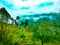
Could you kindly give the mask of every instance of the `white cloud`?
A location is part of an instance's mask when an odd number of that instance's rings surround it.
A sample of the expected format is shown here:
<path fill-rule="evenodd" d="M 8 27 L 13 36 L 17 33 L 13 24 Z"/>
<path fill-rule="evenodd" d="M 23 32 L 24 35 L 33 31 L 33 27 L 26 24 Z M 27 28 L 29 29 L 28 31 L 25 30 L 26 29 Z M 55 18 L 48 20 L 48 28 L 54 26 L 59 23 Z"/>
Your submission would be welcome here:
<path fill-rule="evenodd" d="M 30 14 L 38 13 L 42 13 L 46 12 L 44 13 L 54 12 L 58 12 L 60 3 L 58 6 L 59 0 L 29 0 L 25 1 L 19 0 L 4 0 L 9 4 L 7 5 L 12 4 L 14 9 L 11 9 L 7 8 L 4 4 L 4 7 L 6 7 L 8 11 L 11 15 L 11 16 L 15 18 L 17 15 Z M 54 2 L 54 5 L 52 6 L 39 8 L 36 7 L 37 5 L 43 2 L 51 2 L 49 1 Z M 27 10 L 28 9 L 25 10 L 19 9 L 23 7 L 31 7 Z M 2 4 L 3 4 L 3 3 L 2 2 Z"/>
<path fill-rule="evenodd" d="M 36 5 L 40 4 L 40 3 L 48 1 L 48 2 L 53 1 L 53 2 L 57 2 L 57 0 L 29 0 L 25 1 L 19 0 L 4 0 L 8 3 L 13 4 L 14 7 L 19 8 L 24 6 L 28 6 L 33 7 Z"/>

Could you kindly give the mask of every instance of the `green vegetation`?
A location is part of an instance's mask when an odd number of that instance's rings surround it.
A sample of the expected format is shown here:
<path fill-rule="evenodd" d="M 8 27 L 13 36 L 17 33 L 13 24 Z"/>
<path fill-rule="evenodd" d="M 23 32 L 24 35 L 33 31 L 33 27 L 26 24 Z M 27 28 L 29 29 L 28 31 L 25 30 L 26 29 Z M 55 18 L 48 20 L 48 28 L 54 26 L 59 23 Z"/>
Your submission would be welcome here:
<path fill-rule="evenodd" d="M 29 25 L 28 26 L 28 21 L 26 20 L 24 24 L 25 24 L 26 27 L 19 26 L 16 22 L 17 21 L 10 17 L 10 18 L 5 17 L 8 18 L 6 19 L 4 19 L 4 17 L 2 18 L 0 18 L 0 45 L 60 45 L 60 25 L 59 21 L 60 19 L 52 22 L 47 19 L 46 20 L 45 22 L 34 22 Z M 13 24 L 6 23 L 6 21 L 5 22 L 3 21 L 8 19 L 12 19 L 10 20 L 12 20 Z M 18 20 L 19 18 L 20 17 L 15 18 Z M 2 12 L 1 14 L 3 14 Z M 56 17 L 57 17 L 57 16 L 56 15 Z M 15 23 L 15 24 L 14 25 L 14 23 Z"/>
<path fill-rule="evenodd" d="M 60 27 L 56 24 L 58 27 L 55 26 L 53 22 L 53 24 L 47 22 L 41 23 L 38 22 L 34 23 L 30 25 L 25 28 L 24 28 L 20 26 L 13 25 L 7 24 L 2 24 L 2 28 L 0 25 L 0 34 L 1 32 L 0 37 L 0 42 L 4 45 L 43 45 L 41 44 L 46 45 L 60 45 Z"/>

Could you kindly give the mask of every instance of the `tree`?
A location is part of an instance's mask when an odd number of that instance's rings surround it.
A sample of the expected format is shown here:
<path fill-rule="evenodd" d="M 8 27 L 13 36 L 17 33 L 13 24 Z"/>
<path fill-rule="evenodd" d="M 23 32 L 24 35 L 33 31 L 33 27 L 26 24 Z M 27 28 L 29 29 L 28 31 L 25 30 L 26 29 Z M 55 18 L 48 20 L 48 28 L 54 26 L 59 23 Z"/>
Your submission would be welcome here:
<path fill-rule="evenodd" d="M 16 18 L 17 22 L 20 18 L 18 15 Z M 16 25 L 18 25 L 18 24 L 15 20 Z"/>
<path fill-rule="evenodd" d="M 51 22 L 49 24 L 49 20 L 48 22 L 40 23 L 42 22 L 37 22 L 32 24 L 28 27 L 28 31 L 31 32 L 35 33 L 33 35 L 33 40 L 34 42 L 37 41 L 41 40 L 42 45 L 44 45 L 44 43 L 53 42 L 55 37 L 55 33 L 54 32 L 55 28 L 52 28 L 52 24 L 50 24 Z M 53 31 L 53 29 L 54 29 L 54 30 Z"/>
<path fill-rule="evenodd" d="M 4 21 L 2 22 L 8 23 L 8 21 L 11 17 L 11 15 L 7 12 L 5 8 L 4 7 L 0 9 L 0 18 Z"/>
<path fill-rule="evenodd" d="M 16 20 L 19 20 L 21 18 L 18 16 L 17 15 Z"/>
<path fill-rule="evenodd" d="M 28 24 L 28 20 L 25 20 L 25 28 Z"/>
<path fill-rule="evenodd" d="M 15 21 L 17 20 L 14 20 L 15 24 L 17 25 L 19 24 Z"/>

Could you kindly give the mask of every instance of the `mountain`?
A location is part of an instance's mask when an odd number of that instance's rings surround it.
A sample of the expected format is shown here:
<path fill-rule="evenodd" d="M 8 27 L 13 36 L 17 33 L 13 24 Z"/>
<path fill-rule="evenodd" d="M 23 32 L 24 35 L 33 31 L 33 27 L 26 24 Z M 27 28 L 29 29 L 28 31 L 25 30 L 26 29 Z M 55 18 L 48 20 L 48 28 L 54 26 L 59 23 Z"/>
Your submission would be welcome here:
<path fill-rule="evenodd" d="M 35 22 L 44 22 L 45 20 L 45 22 L 49 20 L 50 21 L 54 21 L 59 19 L 60 21 L 60 17 L 59 13 L 51 13 L 47 14 L 46 13 L 42 14 L 38 14 L 30 15 L 26 15 L 20 16 L 20 22 L 25 22 L 25 20 L 29 20 L 28 21 L 29 24 Z M 18 23 L 19 23 L 19 22 L 18 21 Z"/>

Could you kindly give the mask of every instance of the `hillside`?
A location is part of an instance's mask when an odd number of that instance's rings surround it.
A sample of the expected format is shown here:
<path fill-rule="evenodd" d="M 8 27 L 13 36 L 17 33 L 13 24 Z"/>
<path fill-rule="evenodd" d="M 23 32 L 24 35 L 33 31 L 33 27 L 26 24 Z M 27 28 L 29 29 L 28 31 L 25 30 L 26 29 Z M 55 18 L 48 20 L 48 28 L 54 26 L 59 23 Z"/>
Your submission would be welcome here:
<path fill-rule="evenodd" d="M 45 20 L 48 20 L 52 22 L 57 21 L 59 21 L 60 19 L 60 14 L 58 13 L 44 13 L 42 14 L 38 14 L 28 15 L 24 15 L 20 16 L 19 15 L 20 19 L 16 21 L 18 22 L 16 23 L 21 24 L 21 22 L 25 22 L 26 19 L 30 25 L 32 23 L 35 22 L 41 22 L 41 19 L 44 23 Z"/>
<path fill-rule="evenodd" d="M 7 12 L 5 8 L 1 8 L 0 11 L 0 45 L 60 45 L 60 14 L 59 13 L 55 13 L 43 14 L 39 14 L 29 15 L 17 16 L 16 19 L 13 19 L 9 13 Z"/>
<path fill-rule="evenodd" d="M 24 28 L 20 26 L 12 25 L 8 24 L 4 24 L 0 25 L 0 45 L 43 45 L 41 44 L 46 45 L 60 45 L 60 24 L 55 23 L 45 22 L 41 23 L 37 22 L 35 23 L 33 23 L 28 26 L 25 28 Z"/>

